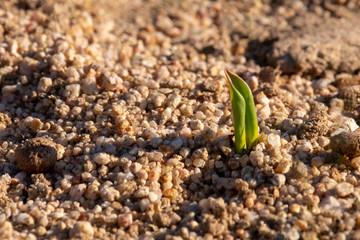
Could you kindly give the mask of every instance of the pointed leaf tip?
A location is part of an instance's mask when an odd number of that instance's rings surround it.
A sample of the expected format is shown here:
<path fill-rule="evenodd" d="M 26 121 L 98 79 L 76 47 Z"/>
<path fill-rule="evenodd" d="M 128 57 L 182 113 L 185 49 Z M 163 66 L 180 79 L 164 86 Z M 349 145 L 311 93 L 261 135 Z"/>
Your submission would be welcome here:
<path fill-rule="evenodd" d="M 247 149 L 251 149 L 257 142 L 258 136 L 258 127 L 256 111 L 255 105 L 252 93 L 249 87 L 244 80 L 243 80 L 237 75 L 229 70 L 225 69 L 225 75 L 229 85 L 233 116 L 234 120 L 235 140 L 235 145 L 236 151 L 240 153 L 238 150 L 240 145 L 241 146 Z M 242 143 L 245 134 L 245 144 Z M 244 126 L 244 130 L 238 126 Z M 242 115 L 238 116 L 240 111 Z"/>

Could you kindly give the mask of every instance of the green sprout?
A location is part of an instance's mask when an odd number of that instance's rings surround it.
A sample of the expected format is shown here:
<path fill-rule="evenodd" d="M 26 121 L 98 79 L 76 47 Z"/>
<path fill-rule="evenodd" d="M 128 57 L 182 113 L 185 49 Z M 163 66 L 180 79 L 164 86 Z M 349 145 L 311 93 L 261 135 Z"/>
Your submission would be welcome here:
<path fill-rule="evenodd" d="M 233 117 L 234 124 L 235 138 L 235 151 L 241 155 L 244 149 L 248 150 L 252 148 L 257 143 L 258 137 L 258 125 L 255 105 L 252 93 L 249 87 L 243 79 L 228 70 L 225 70 L 225 75 L 229 86 Z"/>

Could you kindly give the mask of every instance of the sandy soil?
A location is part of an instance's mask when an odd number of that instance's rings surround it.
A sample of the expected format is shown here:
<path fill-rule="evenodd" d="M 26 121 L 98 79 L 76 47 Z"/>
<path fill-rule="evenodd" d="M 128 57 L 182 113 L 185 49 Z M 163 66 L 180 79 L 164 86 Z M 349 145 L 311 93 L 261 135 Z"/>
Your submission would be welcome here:
<path fill-rule="evenodd" d="M 115 1 L 105 0 L 9 0 L 0 2 L 0 239 L 262 239 L 360 239 L 360 132 L 359 128 L 360 94 L 360 0 L 325 0 L 289 1 L 265 0 L 246 1 L 156 0 Z M 225 67 L 242 76 L 253 92 L 259 121 L 259 143 L 243 156 L 234 152 L 234 134 L 229 93 L 223 74 Z"/>

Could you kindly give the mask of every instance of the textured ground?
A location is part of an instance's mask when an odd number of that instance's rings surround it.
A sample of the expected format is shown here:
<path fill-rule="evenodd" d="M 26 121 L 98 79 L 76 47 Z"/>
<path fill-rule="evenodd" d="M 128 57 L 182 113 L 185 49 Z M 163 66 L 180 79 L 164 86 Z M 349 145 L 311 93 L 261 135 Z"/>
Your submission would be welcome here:
<path fill-rule="evenodd" d="M 360 239 L 360 136 L 358 128 L 360 99 L 360 2 L 353 0 L 263 1 L 139 0 L 132 1 L 88 0 L 10 0 L 0 2 L 0 239 L 298 239 Z M 235 153 L 233 146 L 233 123 L 228 89 L 223 74 L 225 67 L 235 72 L 246 80 L 253 91 L 260 130 L 259 142 L 253 150 L 242 156 Z M 33 169 L 29 164 L 18 165 L 17 152 L 25 141 L 36 137 L 43 138 L 35 141 L 49 143 L 48 147 L 27 149 L 21 152 L 21 161 L 25 161 L 24 152 L 49 166 L 57 154 L 57 161 L 50 171 L 33 175 L 20 170 Z"/>

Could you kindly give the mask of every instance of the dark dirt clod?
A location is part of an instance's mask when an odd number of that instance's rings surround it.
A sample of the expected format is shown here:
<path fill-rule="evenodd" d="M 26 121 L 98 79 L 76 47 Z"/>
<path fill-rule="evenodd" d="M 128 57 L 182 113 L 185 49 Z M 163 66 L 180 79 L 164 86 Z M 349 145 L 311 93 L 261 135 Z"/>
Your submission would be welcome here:
<path fill-rule="evenodd" d="M 360 85 L 356 85 L 354 86 L 346 87 L 340 90 L 339 93 L 339 97 L 344 100 L 344 111 L 347 112 L 356 114 L 358 109 L 359 109 L 360 103 Z"/>
<path fill-rule="evenodd" d="M 343 73 L 345 74 L 339 74 L 336 78 L 334 85 L 339 89 L 356 85 L 360 85 L 360 76 L 353 76 L 349 74 Z"/>
<path fill-rule="evenodd" d="M 330 148 L 331 148 L 333 152 L 337 153 L 351 157 L 355 157 L 360 156 L 360 133 L 356 132 L 343 132 L 341 133 L 336 135 L 330 138 Z"/>
<path fill-rule="evenodd" d="M 264 85 L 263 83 L 263 86 L 261 90 L 263 91 L 266 96 L 270 98 L 276 96 L 280 95 L 279 94 L 279 89 L 275 87 L 273 87 L 275 86 L 269 83 L 265 83 Z"/>
<path fill-rule="evenodd" d="M 358 16 L 349 14 L 343 18 L 347 21 L 339 21 L 334 17 L 328 17 L 324 22 L 323 18 L 320 23 L 311 13 L 305 13 L 288 21 L 288 27 L 297 30 L 287 31 L 277 31 L 270 39 L 275 39 L 270 45 L 262 44 L 263 49 L 258 50 L 258 59 L 264 58 L 264 51 L 266 56 L 266 62 L 273 66 L 280 66 L 280 70 L 286 74 L 299 72 L 314 76 L 319 76 L 327 69 L 331 69 L 340 72 L 353 72 L 360 68 L 359 62 L 360 50 L 359 45 L 353 44 L 354 40 L 358 38 L 360 33 L 356 27 L 358 20 Z M 330 28 L 337 29 L 336 33 L 329 34 L 328 29 Z M 277 25 L 275 28 L 279 28 Z"/>
<path fill-rule="evenodd" d="M 312 118 L 306 121 L 301 125 L 299 127 L 297 133 L 298 136 L 303 139 L 303 138 L 307 138 L 308 139 L 313 138 L 317 136 L 323 136 L 327 134 L 329 130 L 329 127 L 326 120 L 322 118 L 317 118 Z"/>
<path fill-rule="evenodd" d="M 331 125 L 329 121 L 329 117 L 327 113 L 327 109 L 325 105 L 316 103 L 314 101 L 312 108 L 313 108 L 311 112 L 309 112 L 309 119 L 307 120 L 302 124 L 301 124 L 297 130 L 297 135 L 301 138 L 306 138 L 308 139 L 313 138 L 317 136 L 323 136 L 327 134 L 331 129 Z"/>
<path fill-rule="evenodd" d="M 279 73 L 277 70 L 272 67 L 266 66 L 267 67 L 262 67 L 259 73 L 259 80 L 263 82 L 267 82 L 272 83 L 276 82 L 278 77 Z"/>
<path fill-rule="evenodd" d="M 55 147 L 55 143 L 51 141 L 44 138 L 36 138 L 28 140 L 24 143 L 16 148 L 15 153 L 15 159 L 17 164 L 20 169 L 28 173 L 40 173 L 48 171 L 52 167 L 53 167 L 57 160 L 57 152 Z"/>

